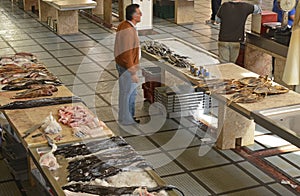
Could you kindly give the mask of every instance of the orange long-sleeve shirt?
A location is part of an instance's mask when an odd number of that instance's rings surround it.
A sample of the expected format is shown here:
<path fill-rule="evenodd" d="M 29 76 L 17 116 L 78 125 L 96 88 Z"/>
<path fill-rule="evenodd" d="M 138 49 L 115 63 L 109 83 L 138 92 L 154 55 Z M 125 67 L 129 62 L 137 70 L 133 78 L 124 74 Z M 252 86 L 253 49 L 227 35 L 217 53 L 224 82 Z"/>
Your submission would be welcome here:
<path fill-rule="evenodd" d="M 115 42 L 114 51 L 115 60 L 117 64 L 128 69 L 129 68 L 133 66 L 135 66 L 139 64 L 139 39 L 135 28 L 127 21 L 124 21 L 119 24 L 117 31 Z"/>

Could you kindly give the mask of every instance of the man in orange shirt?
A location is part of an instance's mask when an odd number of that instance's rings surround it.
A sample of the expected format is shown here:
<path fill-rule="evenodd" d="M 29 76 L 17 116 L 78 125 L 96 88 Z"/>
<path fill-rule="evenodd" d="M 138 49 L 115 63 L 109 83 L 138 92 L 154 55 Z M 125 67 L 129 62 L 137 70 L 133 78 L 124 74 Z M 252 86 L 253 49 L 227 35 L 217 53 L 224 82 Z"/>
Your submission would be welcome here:
<path fill-rule="evenodd" d="M 136 24 L 140 22 L 142 14 L 139 8 L 139 4 L 132 4 L 126 7 L 126 20 L 120 23 L 118 27 L 115 42 L 114 53 L 115 57 L 116 65 L 119 75 L 119 122 L 123 125 L 129 125 L 139 123 L 139 120 L 135 119 L 135 100 L 137 92 L 136 90 L 137 86 L 138 80 L 137 72 L 139 68 L 140 48 L 138 34 L 136 27 Z"/>

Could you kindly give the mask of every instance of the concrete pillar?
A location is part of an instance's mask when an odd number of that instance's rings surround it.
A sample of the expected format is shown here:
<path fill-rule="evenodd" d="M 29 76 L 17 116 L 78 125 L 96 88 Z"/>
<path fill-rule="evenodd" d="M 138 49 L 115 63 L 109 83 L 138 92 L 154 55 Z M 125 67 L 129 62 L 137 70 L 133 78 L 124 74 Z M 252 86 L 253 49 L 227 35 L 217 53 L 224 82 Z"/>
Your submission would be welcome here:
<path fill-rule="evenodd" d="M 138 30 L 143 30 L 152 29 L 153 25 L 153 0 L 133 0 L 133 3 L 139 4 L 140 5 L 140 9 L 142 13 L 142 15 L 141 22 L 137 24 L 137 25 Z"/>
<path fill-rule="evenodd" d="M 32 9 L 33 6 L 35 10 L 38 9 L 38 0 L 23 0 L 24 10 L 27 11 L 31 11 Z"/>
<path fill-rule="evenodd" d="M 175 0 L 175 23 L 179 24 L 190 23 L 194 22 L 194 1 L 188 0 Z"/>
<path fill-rule="evenodd" d="M 97 4 L 97 5 L 93 10 L 92 8 L 92 13 L 96 15 L 103 15 L 104 13 L 104 2 L 103 1 L 105 0 L 96 0 Z"/>
<path fill-rule="evenodd" d="M 78 10 L 60 11 L 57 10 L 57 16 L 56 14 L 57 22 L 57 33 L 61 35 L 67 34 L 71 34 L 78 33 Z"/>
<path fill-rule="evenodd" d="M 50 19 L 56 19 L 56 9 L 52 6 L 50 6 L 50 5 L 46 3 L 41 0 L 38 1 L 39 8 L 38 6 L 39 12 L 39 19 L 41 22 L 45 22 L 47 21 L 47 17 L 53 17 Z"/>
<path fill-rule="evenodd" d="M 132 3 L 132 0 L 119 0 L 119 21 L 122 21 L 126 19 L 125 15 L 126 13 L 125 11 L 126 7 Z"/>
<path fill-rule="evenodd" d="M 111 26 L 112 24 L 112 0 L 105 0 L 104 3 L 104 22 L 106 26 Z"/>
<path fill-rule="evenodd" d="M 242 146 L 254 144 L 254 137 L 255 125 L 254 120 L 250 120 L 225 105 L 220 103 L 219 105 L 218 112 L 218 136 L 216 146 L 221 149 L 226 149 L 235 148 L 237 144 L 238 145 Z"/>

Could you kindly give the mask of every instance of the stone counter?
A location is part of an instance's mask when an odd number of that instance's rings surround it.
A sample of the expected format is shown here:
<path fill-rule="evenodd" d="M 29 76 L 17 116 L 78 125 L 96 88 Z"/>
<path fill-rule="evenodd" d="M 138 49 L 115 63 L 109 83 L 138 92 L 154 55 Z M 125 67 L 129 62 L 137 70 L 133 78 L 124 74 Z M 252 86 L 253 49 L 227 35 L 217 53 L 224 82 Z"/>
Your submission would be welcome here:
<path fill-rule="evenodd" d="M 240 103 L 232 103 L 231 106 L 234 110 L 237 110 L 249 118 L 251 118 L 251 112 L 258 110 L 271 109 L 269 108 L 281 107 L 291 105 L 300 104 L 300 94 L 293 91 L 289 91 L 288 93 L 276 95 L 270 95 L 264 98 L 261 102 L 253 103 L 242 104 Z M 258 76 L 258 75 L 248 70 L 236 65 L 237 64 L 229 63 L 227 64 L 223 64 L 217 65 L 219 71 L 224 79 L 239 79 L 245 77 L 254 76 Z M 228 99 L 233 95 L 212 95 L 214 96 L 224 100 L 224 98 Z"/>
<path fill-rule="evenodd" d="M 288 46 L 278 43 L 271 39 L 252 32 L 247 32 L 246 39 L 245 56 L 244 65 L 245 63 L 245 68 L 260 75 L 267 75 L 271 76 L 273 71 L 274 81 L 291 89 L 295 87 L 286 85 L 282 80 L 282 76 L 285 65 L 286 58 L 288 50 Z M 272 58 L 274 58 L 274 62 L 272 63 Z"/>

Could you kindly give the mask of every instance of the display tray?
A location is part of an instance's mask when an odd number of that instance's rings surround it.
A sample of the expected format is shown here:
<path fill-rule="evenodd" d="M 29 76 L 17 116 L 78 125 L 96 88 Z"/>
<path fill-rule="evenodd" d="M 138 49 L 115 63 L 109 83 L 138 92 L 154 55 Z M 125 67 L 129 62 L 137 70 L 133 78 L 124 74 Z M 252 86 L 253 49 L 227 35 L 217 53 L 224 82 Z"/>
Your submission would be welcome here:
<path fill-rule="evenodd" d="M 23 109 L 9 110 L 5 110 L 4 113 L 6 117 L 15 131 L 19 138 L 23 137 L 25 132 L 33 126 L 43 122 L 44 119 L 52 112 L 53 117 L 57 120 L 59 119 L 58 112 L 59 108 L 63 106 L 81 106 L 88 111 L 94 116 L 95 116 L 84 104 L 80 103 L 75 103 L 73 104 L 68 104 L 56 105 L 40 107 L 38 109 L 34 108 Z M 47 135 L 52 139 L 54 139 L 60 135 L 62 136 L 61 140 L 56 142 L 59 144 L 69 142 L 73 142 L 80 141 L 83 139 L 73 135 L 72 128 L 59 122 L 63 130 L 59 134 Z M 42 132 L 39 128 L 37 130 L 30 134 L 29 136 L 22 140 L 24 146 L 33 146 L 45 144 L 48 142 L 44 136 L 32 137 L 32 136 Z M 113 135 L 112 131 L 107 127 L 105 126 L 99 137 L 109 137 Z"/>
<path fill-rule="evenodd" d="M 168 47 L 175 53 L 183 56 L 187 56 L 188 58 L 187 60 L 193 63 L 197 67 L 202 66 L 206 69 L 208 65 L 211 69 L 216 66 L 212 66 L 220 63 L 217 56 L 201 48 L 187 42 L 183 40 L 175 38 L 167 38 L 169 39 L 164 39 L 152 40 L 166 45 Z M 184 75 L 182 76 L 184 76 L 191 80 L 201 80 L 205 79 L 207 80 L 212 79 L 219 78 L 219 75 L 216 69 L 213 74 L 207 77 L 203 78 L 196 76 L 195 76 L 190 72 L 190 68 L 185 68 L 177 67 L 169 63 L 160 57 L 150 53 L 144 50 L 142 50 L 142 55 L 149 60 L 155 60 L 165 64 L 166 65 L 178 71 Z"/>
<path fill-rule="evenodd" d="M 16 99 L 12 99 L 16 94 L 17 93 L 22 92 L 25 90 L 13 91 L 1 91 L 0 94 L 0 103 L 1 105 L 5 105 L 16 101 L 24 101 L 37 99 L 46 98 L 64 97 L 66 97 L 73 96 L 72 92 L 65 86 L 63 85 L 61 86 L 57 86 L 58 90 L 57 92 L 54 92 L 52 96 L 45 96 L 33 98 Z"/>
<path fill-rule="evenodd" d="M 62 188 L 66 183 L 68 183 L 67 177 L 69 173 L 68 169 L 67 168 L 69 164 L 69 162 L 64 156 L 56 155 L 57 160 L 60 166 L 61 167 L 54 171 L 50 171 L 47 167 L 39 165 L 39 160 L 42 153 L 50 152 L 51 148 L 47 147 L 43 146 L 45 147 L 29 147 L 29 152 L 35 164 L 40 171 L 43 176 L 53 190 L 51 191 L 53 191 L 55 195 L 65 195 L 65 194 Z M 145 170 L 150 177 L 156 182 L 158 186 L 162 186 L 166 185 L 164 181 L 160 178 L 154 170 L 150 169 L 151 170 Z M 98 138 L 97 139 L 93 138 L 95 139 L 88 139 L 80 142 L 74 143 L 70 143 L 60 144 L 58 145 L 58 149 L 62 147 L 63 147 L 76 144 L 84 144 L 88 145 L 89 142 L 100 142 L 103 138 L 102 139 Z M 176 192 L 172 191 L 168 191 L 168 195 L 170 196 L 174 196 L 178 195 Z"/>

